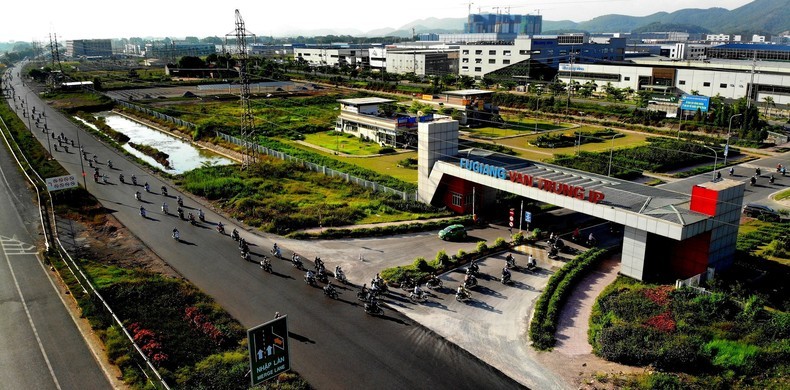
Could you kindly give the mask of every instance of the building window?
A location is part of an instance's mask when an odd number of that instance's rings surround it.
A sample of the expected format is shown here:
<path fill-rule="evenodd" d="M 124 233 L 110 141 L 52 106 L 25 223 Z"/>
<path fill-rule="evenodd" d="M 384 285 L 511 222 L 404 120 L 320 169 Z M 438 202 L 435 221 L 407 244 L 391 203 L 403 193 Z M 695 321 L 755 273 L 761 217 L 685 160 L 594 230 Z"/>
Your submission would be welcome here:
<path fill-rule="evenodd" d="M 504 52 L 503 50 L 503 55 L 506 56 L 511 56 L 511 51 L 509 50 L 505 50 Z"/>
<path fill-rule="evenodd" d="M 475 58 L 475 63 L 480 64 L 482 63 L 482 59 L 481 58 L 477 58 L 476 60 Z"/>
<path fill-rule="evenodd" d="M 462 207 L 462 195 L 458 193 L 453 192 L 452 195 L 452 205 L 458 207 Z"/>
<path fill-rule="evenodd" d="M 474 70 L 476 72 L 481 72 L 482 70 L 482 68 L 480 67 L 475 67 Z"/>
<path fill-rule="evenodd" d="M 624 77 L 624 81 L 630 81 L 630 77 L 626 77 L 628 76 Z"/>
<path fill-rule="evenodd" d="M 725 83 L 721 83 L 719 87 L 722 88 L 727 88 L 727 84 Z"/>
<path fill-rule="evenodd" d="M 476 50 L 475 53 L 476 55 L 480 55 L 482 54 L 482 50 Z"/>
<path fill-rule="evenodd" d="M 495 64 L 496 62 L 496 60 L 494 59 L 489 59 L 488 62 L 490 64 Z"/>
<path fill-rule="evenodd" d="M 686 83 L 686 81 L 684 80 L 679 80 L 678 83 L 680 85 L 685 85 Z"/>
<path fill-rule="evenodd" d="M 469 61 L 469 59 L 467 58 L 463 58 L 462 61 L 462 63 L 468 63 Z"/>
<path fill-rule="evenodd" d="M 503 64 L 508 65 L 506 64 L 510 64 L 510 60 L 508 59 L 504 59 L 503 62 Z"/>
<path fill-rule="evenodd" d="M 462 69 L 464 71 L 468 71 L 469 67 L 467 66 L 462 66 L 461 70 Z"/>
<path fill-rule="evenodd" d="M 528 50 L 520 50 L 519 53 L 521 55 L 529 55 L 530 53 L 530 51 Z"/>
<path fill-rule="evenodd" d="M 462 54 L 467 55 L 469 54 L 469 50 L 464 50 L 463 49 Z"/>
<path fill-rule="evenodd" d="M 496 55 L 496 50 L 489 50 L 488 54 L 491 55 Z"/>
<path fill-rule="evenodd" d="M 710 87 L 711 83 L 709 82 L 704 82 L 703 85 L 703 87 Z"/>
<path fill-rule="evenodd" d="M 466 197 L 465 201 L 465 205 L 472 205 L 473 203 L 473 194 L 467 194 Z"/>

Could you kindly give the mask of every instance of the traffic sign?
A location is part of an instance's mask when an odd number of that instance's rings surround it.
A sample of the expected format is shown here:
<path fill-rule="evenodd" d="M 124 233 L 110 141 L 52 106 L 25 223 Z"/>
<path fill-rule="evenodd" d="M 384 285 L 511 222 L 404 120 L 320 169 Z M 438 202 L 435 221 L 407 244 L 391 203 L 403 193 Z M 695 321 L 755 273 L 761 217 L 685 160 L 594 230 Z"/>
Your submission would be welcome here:
<path fill-rule="evenodd" d="M 251 379 L 253 387 L 282 373 L 290 370 L 290 363 L 288 345 L 287 316 L 281 316 L 273 320 L 248 330 L 248 346 L 250 357 Z"/>
<path fill-rule="evenodd" d="M 78 185 L 75 175 L 67 175 L 63 176 L 53 177 L 45 179 L 46 185 L 49 192 L 71 188 L 77 187 Z"/>
<path fill-rule="evenodd" d="M 525 212 L 524 213 L 524 221 L 530 223 L 532 222 L 532 216 L 531 212 L 527 211 Z"/>
<path fill-rule="evenodd" d="M 512 207 L 509 211 L 509 227 L 512 228 L 514 227 L 514 219 L 515 211 Z"/>

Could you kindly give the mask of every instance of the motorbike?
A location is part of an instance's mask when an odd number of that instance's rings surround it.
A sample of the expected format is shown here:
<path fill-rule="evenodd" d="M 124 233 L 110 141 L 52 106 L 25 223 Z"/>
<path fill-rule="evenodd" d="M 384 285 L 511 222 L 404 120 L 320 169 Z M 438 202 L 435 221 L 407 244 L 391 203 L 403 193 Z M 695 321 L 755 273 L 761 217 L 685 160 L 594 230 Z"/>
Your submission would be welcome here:
<path fill-rule="evenodd" d="M 251 255 L 249 251 L 244 251 L 243 253 L 242 251 L 241 258 L 244 260 L 249 262 L 253 262 Z"/>
<path fill-rule="evenodd" d="M 464 280 L 464 287 L 465 289 L 469 289 L 474 287 L 477 286 L 478 283 L 476 278 L 472 276 L 467 279 Z"/>
<path fill-rule="evenodd" d="M 231 234 L 231 238 L 235 241 L 238 241 L 240 238 L 240 236 L 237 229 L 235 227 Z"/>
<path fill-rule="evenodd" d="M 196 225 L 196 221 L 193 214 L 191 213 L 188 214 L 188 219 L 191 225 Z"/>
<path fill-rule="evenodd" d="M 311 286 L 315 286 L 316 284 L 316 280 L 314 276 L 310 275 L 305 275 L 304 279 L 305 283 Z"/>
<path fill-rule="evenodd" d="M 201 211 L 203 210 L 199 210 L 198 214 L 198 218 L 201 222 L 205 222 L 205 214 Z"/>
<path fill-rule="evenodd" d="M 442 280 L 435 276 L 432 276 L 426 283 L 426 288 L 431 289 L 437 289 L 441 288 L 443 284 Z"/>
<path fill-rule="evenodd" d="M 298 269 L 301 270 L 303 269 L 303 264 L 299 256 L 295 254 L 294 255 L 291 261 L 293 267 Z"/>
<path fill-rule="evenodd" d="M 416 281 L 412 278 L 407 276 L 400 280 L 400 286 L 404 291 L 408 291 L 414 288 L 416 284 Z"/>
<path fill-rule="evenodd" d="M 751 177 L 750 180 L 750 186 L 754 186 L 756 183 L 756 179 L 755 177 Z"/>
<path fill-rule="evenodd" d="M 132 175 L 132 184 L 136 186 L 137 184 L 137 180 L 135 175 Z"/>
<path fill-rule="evenodd" d="M 336 289 L 331 285 L 326 285 L 323 289 L 324 294 L 332 298 L 333 299 L 338 299 L 338 293 Z"/>
<path fill-rule="evenodd" d="M 176 230 L 174 230 L 172 234 L 172 238 L 177 241 L 180 241 L 180 235 L 178 231 Z"/>
<path fill-rule="evenodd" d="M 219 224 L 218 224 L 216 228 L 217 232 L 224 235 L 225 234 L 225 230 L 223 225 Z"/>
<path fill-rule="evenodd" d="M 479 267 L 475 262 L 471 262 L 469 266 L 466 271 L 466 274 L 469 275 L 477 276 L 479 272 Z"/>
<path fill-rule="evenodd" d="M 349 282 L 348 281 L 344 273 L 341 268 L 336 268 L 335 271 L 334 276 L 335 280 L 343 284 L 347 284 Z"/>
<path fill-rule="evenodd" d="M 417 303 L 421 303 L 426 301 L 426 297 L 424 292 L 420 292 L 419 294 L 415 294 L 414 292 L 410 292 L 409 298 L 412 302 Z"/>
<path fill-rule="evenodd" d="M 136 197 L 134 198 L 138 201 L 141 201 L 141 197 L 139 192 L 140 191 L 136 192 L 134 196 Z"/>
<path fill-rule="evenodd" d="M 321 282 L 324 283 L 328 283 L 329 280 L 327 275 L 323 268 L 318 272 L 316 274 L 316 279 Z"/>
<path fill-rule="evenodd" d="M 282 258 L 280 248 L 276 247 L 273 247 L 270 252 L 271 252 L 272 255 L 277 258 Z"/>
<path fill-rule="evenodd" d="M 769 178 L 769 183 L 772 184 L 775 182 L 775 179 L 772 174 Z"/>
<path fill-rule="evenodd" d="M 270 260 L 266 257 L 264 257 L 264 259 L 260 262 L 260 266 L 262 270 L 267 271 L 265 272 L 273 273 L 272 265 Z"/>
<path fill-rule="evenodd" d="M 506 259 L 506 264 L 507 268 L 511 269 L 515 269 L 516 267 L 515 259 L 512 255 L 508 255 Z"/>
<path fill-rule="evenodd" d="M 553 259 L 559 258 L 559 250 L 556 245 L 553 245 L 549 250 L 547 257 Z"/>
<path fill-rule="evenodd" d="M 145 183 L 144 184 L 144 190 L 148 193 L 150 193 L 150 186 L 147 182 Z"/>
<path fill-rule="evenodd" d="M 123 174 L 119 174 L 119 180 L 120 182 L 125 184 L 124 177 L 124 175 Z"/>
<path fill-rule="evenodd" d="M 161 192 L 163 196 L 168 196 L 168 192 L 166 187 L 164 186 L 161 187 Z"/>
<path fill-rule="evenodd" d="M 146 211 L 142 206 L 140 209 L 140 213 L 141 217 L 145 218 L 146 216 Z"/>
<path fill-rule="evenodd" d="M 169 212 L 168 205 L 165 203 L 163 203 L 161 207 L 162 212 L 167 215 L 169 214 Z"/>
<path fill-rule="evenodd" d="M 184 218 L 184 213 L 182 208 L 180 207 L 178 207 L 177 211 L 179 218 L 183 220 Z"/>
<path fill-rule="evenodd" d="M 177 198 L 177 202 L 180 207 L 183 207 L 183 200 L 180 195 Z"/>
<path fill-rule="evenodd" d="M 456 292 L 455 297 L 457 301 L 461 302 L 465 302 L 471 299 L 471 293 L 468 293 L 470 292 L 463 290 L 465 291 Z"/>
<path fill-rule="evenodd" d="M 365 302 L 364 309 L 366 313 L 367 314 L 375 316 L 379 315 L 383 315 L 383 310 L 377 302 L 373 301 L 372 302 L 366 303 Z"/>
<path fill-rule="evenodd" d="M 510 273 L 506 273 L 505 275 L 504 273 L 500 279 L 500 280 L 502 284 L 507 284 L 511 283 L 511 279 L 512 275 Z"/>
<path fill-rule="evenodd" d="M 107 164 L 109 169 L 113 169 L 113 165 L 111 161 L 109 161 L 109 159 Z"/>

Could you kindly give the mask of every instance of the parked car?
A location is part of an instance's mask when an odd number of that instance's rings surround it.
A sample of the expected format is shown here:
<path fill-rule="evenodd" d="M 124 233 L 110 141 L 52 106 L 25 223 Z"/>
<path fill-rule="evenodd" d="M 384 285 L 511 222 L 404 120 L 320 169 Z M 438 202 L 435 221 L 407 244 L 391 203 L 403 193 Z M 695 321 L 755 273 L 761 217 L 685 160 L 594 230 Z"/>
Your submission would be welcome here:
<path fill-rule="evenodd" d="M 750 203 L 744 206 L 743 210 L 743 214 L 748 217 L 756 218 L 760 220 L 775 222 L 780 220 L 781 216 L 778 212 L 767 206 L 763 205 Z"/>
<path fill-rule="evenodd" d="M 467 237 L 466 229 L 465 229 L 464 225 L 460 224 L 454 224 L 456 225 L 451 225 L 441 230 L 438 234 L 439 238 L 443 240 L 459 240 L 463 239 Z"/>

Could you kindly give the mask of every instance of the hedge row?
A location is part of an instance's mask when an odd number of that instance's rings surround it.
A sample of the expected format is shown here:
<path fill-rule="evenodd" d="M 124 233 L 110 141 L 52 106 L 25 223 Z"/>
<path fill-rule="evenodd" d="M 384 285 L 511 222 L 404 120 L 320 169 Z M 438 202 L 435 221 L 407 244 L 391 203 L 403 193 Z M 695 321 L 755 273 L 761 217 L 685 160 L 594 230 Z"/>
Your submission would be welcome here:
<path fill-rule="evenodd" d="M 464 216 L 447 220 L 443 220 L 424 222 L 414 222 L 406 224 L 373 227 L 369 228 L 341 229 L 328 228 L 316 234 L 303 231 L 294 232 L 287 235 L 287 237 L 297 239 L 310 239 L 314 238 L 321 239 L 329 239 L 352 238 L 370 237 L 421 232 L 439 229 L 454 224 L 462 224 L 466 226 L 471 226 L 474 222 L 470 216 Z"/>
<path fill-rule="evenodd" d="M 552 275 L 537 302 L 529 331 L 529 335 L 534 347 L 540 350 L 546 350 L 554 346 L 556 341 L 555 334 L 559 313 L 565 300 L 575 285 L 596 263 L 607 255 L 609 251 L 605 249 L 591 249 L 578 256 Z"/>

